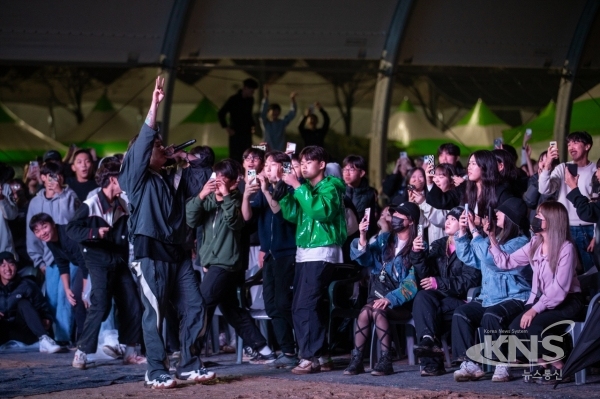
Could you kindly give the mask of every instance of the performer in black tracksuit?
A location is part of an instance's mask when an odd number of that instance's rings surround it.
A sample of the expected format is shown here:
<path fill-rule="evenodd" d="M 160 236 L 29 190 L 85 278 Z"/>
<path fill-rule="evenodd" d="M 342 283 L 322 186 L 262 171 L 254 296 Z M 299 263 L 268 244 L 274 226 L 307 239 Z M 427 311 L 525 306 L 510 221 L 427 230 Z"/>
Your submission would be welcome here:
<path fill-rule="evenodd" d="M 175 304 L 181 317 L 180 333 L 181 357 L 176 370 L 177 379 L 203 381 L 216 377 L 214 373 L 206 370 L 193 347 L 196 340 L 204 334 L 206 317 L 203 300 L 190 262 L 181 262 L 182 250 L 186 234 L 183 196 L 174 196 L 174 189 L 163 176 L 162 169 L 172 151 L 164 147 L 156 126 L 156 114 L 160 103 L 164 97 L 163 87 L 164 79 L 159 77 L 156 82 L 152 103 L 145 122 L 138 136 L 134 138 L 126 154 L 118 180 L 121 188 L 126 192 L 129 200 L 129 237 L 134 247 L 134 267 L 142 289 L 142 302 L 145 308 L 142 320 L 142 325 L 147 354 L 148 368 L 146 375 L 146 384 L 154 388 L 172 388 L 177 384 L 169 374 L 168 360 L 162 336 L 162 322 L 171 302 Z"/>
<path fill-rule="evenodd" d="M 87 354 L 95 353 L 98 343 L 98 336 L 102 323 L 110 313 L 113 295 L 118 310 L 119 330 L 119 339 L 127 348 L 123 357 L 124 364 L 137 364 L 144 363 L 146 359 L 134 352 L 136 345 L 141 343 L 142 335 L 141 323 L 142 307 L 138 294 L 137 286 L 128 267 L 129 249 L 127 223 L 129 213 L 126 202 L 118 196 L 121 192 L 117 178 L 120 168 L 120 163 L 114 159 L 102 163 L 96 175 L 96 182 L 101 187 L 100 191 L 83 202 L 72 221 L 67 226 L 67 233 L 71 239 L 79 243 L 91 280 L 91 303 L 81 337 L 78 341 L 77 349 L 72 365 L 77 368 L 85 369 L 87 365 Z"/>

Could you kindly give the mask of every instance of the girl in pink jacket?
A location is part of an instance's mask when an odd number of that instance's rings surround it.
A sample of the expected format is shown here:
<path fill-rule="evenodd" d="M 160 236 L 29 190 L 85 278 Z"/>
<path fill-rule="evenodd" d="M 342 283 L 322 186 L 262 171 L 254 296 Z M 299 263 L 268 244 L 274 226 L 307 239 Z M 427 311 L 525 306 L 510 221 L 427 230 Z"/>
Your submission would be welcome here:
<path fill-rule="evenodd" d="M 507 254 L 500 249 L 494 235 L 490 234 L 491 250 L 496 266 L 501 269 L 511 269 L 530 264 L 533 270 L 532 290 L 523 313 L 514 319 L 508 330 L 527 346 L 537 336 L 537 351 L 538 359 L 526 359 L 537 364 L 541 367 L 533 373 L 543 374 L 549 372 L 556 377 L 563 365 L 561 355 L 549 350 L 549 343 L 543 344 L 543 338 L 552 335 L 562 336 L 569 322 L 576 319 L 584 307 L 584 301 L 576 271 L 579 264 L 577 250 L 571 239 L 567 211 L 564 205 L 558 202 L 544 202 L 538 208 L 537 214 L 531 224 L 533 236 L 530 242 L 512 254 Z M 538 382 L 556 383 L 555 379 L 537 378 Z M 529 348 L 533 356 L 535 348 Z M 516 359 L 508 359 L 509 365 Z M 546 329 L 557 323 L 555 328 Z M 560 344 L 555 341 L 550 345 Z"/>

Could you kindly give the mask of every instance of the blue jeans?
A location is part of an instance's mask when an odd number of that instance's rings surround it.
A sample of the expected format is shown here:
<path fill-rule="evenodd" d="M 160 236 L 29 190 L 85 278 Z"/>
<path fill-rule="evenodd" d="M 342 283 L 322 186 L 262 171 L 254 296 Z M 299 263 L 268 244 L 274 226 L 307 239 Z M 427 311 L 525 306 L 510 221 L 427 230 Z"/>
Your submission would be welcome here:
<path fill-rule="evenodd" d="M 71 330 L 73 319 L 73 312 L 71 304 L 68 302 L 57 265 L 46 266 L 45 279 L 46 295 L 52 314 L 55 319 L 54 326 L 55 340 L 68 342 L 71 338 Z M 74 283 L 74 279 L 77 271 L 77 267 L 71 264 L 70 269 L 71 287 Z"/>
<path fill-rule="evenodd" d="M 594 262 L 593 260 L 592 253 L 587 252 L 587 248 L 593 238 L 594 234 L 594 225 L 586 225 L 584 226 L 571 226 L 570 231 L 572 238 L 576 245 L 584 271 L 586 272 L 594 266 Z"/>

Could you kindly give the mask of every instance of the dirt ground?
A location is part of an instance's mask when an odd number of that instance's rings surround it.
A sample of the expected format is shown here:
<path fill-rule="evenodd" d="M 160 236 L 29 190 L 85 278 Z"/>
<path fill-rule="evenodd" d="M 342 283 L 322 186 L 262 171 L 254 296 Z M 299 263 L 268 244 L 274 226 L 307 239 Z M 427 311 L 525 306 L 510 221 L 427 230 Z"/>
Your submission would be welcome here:
<path fill-rule="evenodd" d="M 231 399 L 255 399 L 278 398 L 303 399 L 344 399 L 355 398 L 376 399 L 407 398 L 411 399 L 472 398 L 485 399 L 514 397 L 514 394 L 505 396 L 491 395 L 480 395 L 472 393 L 460 393 L 449 391 L 436 392 L 412 389 L 404 389 L 387 387 L 352 385 L 333 383 L 294 381 L 263 377 L 231 377 L 216 379 L 214 383 L 201 385 L 192 383 L 182 382 L 174 389 L 164 390 L 156 390 L 143 387 L 143 383 L 129 383 L 93 388 L 65 391 L 33 396 L 27 396 L 28 399 L 39 398 L 61 399 L 66 398 L 70 399 L 77 398 L 93 399 L 102 398 L 143 398 L 147 399 L 162 398 L 208 398 Z"/>

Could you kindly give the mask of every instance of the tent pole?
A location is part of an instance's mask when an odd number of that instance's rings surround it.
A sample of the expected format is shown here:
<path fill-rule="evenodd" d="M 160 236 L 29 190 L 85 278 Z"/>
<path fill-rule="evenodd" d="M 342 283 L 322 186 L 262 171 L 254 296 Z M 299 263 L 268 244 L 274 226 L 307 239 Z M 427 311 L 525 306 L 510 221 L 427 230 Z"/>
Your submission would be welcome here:
<path fill-rule="evenodd" d="M 394 79 L 401 42 L 412 5 L 414 0 L 399 0 L 389 26 L 383 51 L 381 56 L 374 98 L 371 128 L 369 171 L 370 183 L 380 191 L 387 163 L 387 135 L 390 104 Z"/>
<path fill-rule="evenodd" d="M 565 161 L 567 160 L 567 148 L 565 139 L 569 131 L 572 106 L 572 89 L 581 56 L 583 52 L 587 38 L 597 14 L 600 2 L 596 0 L 588 0 L 585 5 L 574 33 L 571 42 L 561 73 L 561 78 L 556 105 L 556 114 L 554 128 L 554 140 L 558 142 L 560 158 Z"/>
<path fill-rule="evenodd" d="M 177 73 L 177 68 L 183 33 L 188 23 L 191 12 L 191 4 L 194 2 L 190 0 L 176 0 L 173 5 L 164 34 L 164 39 L 161 50 L 161 71 L 164 75 L 165 81 L 165 97 L 163 106 L 159 108 L 158 119 L 159 120 L 164 143 L 169 145 L 168 138 L 169 132 L 171 111 L 173 99 L 173 95 Z"/>

